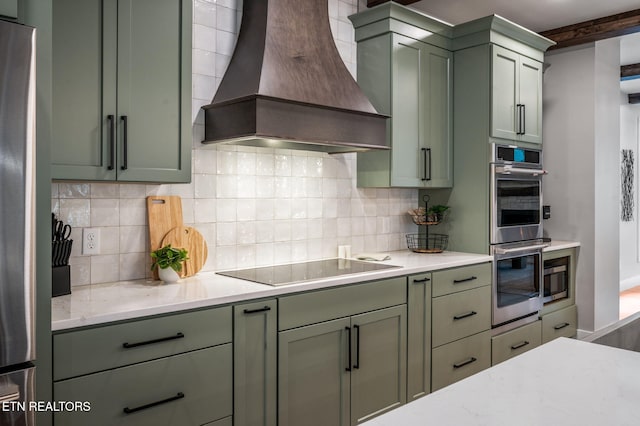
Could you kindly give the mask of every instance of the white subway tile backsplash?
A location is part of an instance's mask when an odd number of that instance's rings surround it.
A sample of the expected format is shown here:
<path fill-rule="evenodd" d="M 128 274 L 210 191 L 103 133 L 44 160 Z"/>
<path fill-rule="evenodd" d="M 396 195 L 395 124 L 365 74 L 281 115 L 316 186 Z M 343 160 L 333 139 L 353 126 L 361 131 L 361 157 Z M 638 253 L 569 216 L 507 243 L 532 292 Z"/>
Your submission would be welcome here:
<path fill-rule="evenodd" d="M 201 231 L 208 245 L 208 257 L 202 270 L 207 271 L 252 267 L 337 256 L 337 245 L 351 245 L 353 255 L 365 251 L 406 249 L 404 234 L 418 231 L 406 213 L 408 209 L 417 206 L 418 191 L 410 189 L 357 189 L 355 153 L 328 155 L 324 153 L 200 143 L 204 137 L 204 114 L 200 107 L 210 103 L 229 63 L 236 40 L 242 0 L 194 0 L 192 113 L 193 127 L 192 183 L 164 185 L 52 182 L 52 211 L 73 227 L 72 236 L 75 242 L 70 263 L 73 286 L 113 281 L 147 278 L 151 277 L 146 202 L 147 195 L 179 195 L 182 199 L 183 222 Z M 350 72 L 356 73 L 356 47 L 348 15 L 356 12 L 357 0 L 329 0 L 330 23 L 338 49 Z M 82 231 L 83 227 L 100 227 L 102 240 L 102 253 L 96 256 L 81 255 Z"/>

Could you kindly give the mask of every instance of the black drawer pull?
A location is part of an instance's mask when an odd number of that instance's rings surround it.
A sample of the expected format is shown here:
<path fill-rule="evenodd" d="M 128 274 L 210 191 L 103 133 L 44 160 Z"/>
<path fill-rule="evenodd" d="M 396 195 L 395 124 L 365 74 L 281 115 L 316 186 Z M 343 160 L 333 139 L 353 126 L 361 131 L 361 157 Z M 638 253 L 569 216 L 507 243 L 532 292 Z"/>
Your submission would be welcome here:
<path fill-rule="evenodd" d="M 154 407 L 159 405 L 171 402 L 185 397 L 184 393 L 178 392 L 175 396 L 162 400 L 137 407 L 133 408 L 126 407 L 123 409 L 124 413 L 129 414 L 139 411 Z"/>
<path fill-rule="evenodd" d="M 526 346 L 530 344 L 530 342 L 526 341 L 522 341 L 522 342 L 512 346 L 511 347 L 512 350 L 516 350 Z"/>
<path fill-rule="evenodd" d="M 457 280 L 453 280 L 453 283 L 456 284 L 472 281 L 477 279 L 477 277 L 475 276 L 471 276 L 471 277 L 463 279 Z"/>
<path fill-rule="evenodd" d="M 425 278 L 421 279 L 415 279 L 414 278 L 413 283 L 422 283 L 429 282 L 430 280 L 430 278 Z"/>
<path fill-rule="evenodd" d="M 559 330 L 567 327 L 571 325 L 570 324 L 565 322 L 565 323 L 554 326 L 554 328 L 555 330 Z"/>
<path fill-rule="evenodd" d="M 176 339 L 184 338 L 185 336 L 182 332 L 178 332 L 176 335 L 167 337 L 150 340 L 141 342 L 133 343 L 124 343 L 121 345 L 125 348 L 132 348 L 150 344 L 153 344 Z"/>
<path fill-rule="evenodd" d="M 478 314 L 476 313 L 478 312 L 472 311 L 469 312 L 461 315 L 454 316 L 453 318 L 454 320 L 458 320 L 470 317 Z"/>
<path fill-rule="evenodd" d="M 360 355 L 360 327 L 361 326 L 357 325 L 352 326 L 357 333 L 356 338 L 356 361 L 354 365 L 353 366 L 354 369 L 359 369 L 360 358 L 359 353 Z"/>
<path fill-rule="evenodd" d="M 268 306 L 264 306 L 266 307 L 255 309 L 244 309 L 244 314 L 250 314 L 264 312 L 269 311 L 272 309 Z"/>
<path fill-rule="evenodd" d="M 458 364 L 455 364 L 452 366 L 456 369 L 463 367 L 476 361 L 478 360 L 474 357 L 472 357 Z"/>

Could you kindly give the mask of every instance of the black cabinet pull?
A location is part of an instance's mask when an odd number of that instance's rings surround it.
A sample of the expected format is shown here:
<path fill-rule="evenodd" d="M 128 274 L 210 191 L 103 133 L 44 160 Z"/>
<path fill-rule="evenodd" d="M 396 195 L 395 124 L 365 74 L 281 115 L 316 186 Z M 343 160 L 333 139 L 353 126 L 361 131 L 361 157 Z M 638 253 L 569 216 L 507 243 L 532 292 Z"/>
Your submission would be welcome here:
<path fill-rule="evenodd" d="M 458 320 L 470 317 L 478 314 L 476 313 L 478 312 L 472 311 L 469 312 L 461 315 L 454 316 L 453 318 L 454 320 Z"/>
<path fill-rule="evenodd" d="M 108 115 L 107 118 L 109 121 L 109 163 L 107 169 L 112 170 L 114 169 L 115 155 L 115 119 L 114 115 Z"/>
<path fill-rule="evenodd" d="M 430 280 L 430 278 L 425 278 L 421 279 L 415 279 L 414 278 L 413 283 L 422 283 L 429 282 Z"/>
<path fill-rule="evenodd" d="M 154 407 L 159 405 L 171 402 L 185 397 L 184 393 L 178 392 L 175 396 L 167 398 L 163 400 L 158 401 L 133 408 L 125 407 L 123 410 L 124 413 L 129 414 L 139 411 Z"/>
<path fill-rule="evenodd" d="M 453 280 L 453 283 L 456 284 L 472 281 L 477 279 L 477 277 L 475 276 L 471 276 L 471 277 L 463 279 L 457 280 Z"/>
<path fill-rule="evenodd" d="M 150 340 L 141 342 L 133 343 L 124 343 L 121 345 L 125 348 L 132 348 L 146 345 L 158 343 L 177 339 L 184 338 L 185 336 L 182 332 L 178 332 L 176 335 L 167 337 Z"/>
<path fill-rule="evenodd" d="M 525 135 L 526 133 L 526 106 L 527 105 L 523 104 L 521 106 L 522 115 L 522 119 L 521 120 L 522 126 L 521 135 Z"/>
<path fill-rule="evenodd" d="M 353 366 L 354 369 L 359 369 L 359 365 L 360 357 L 359 359 L 360 349 L 360 326 L 358 325 L 354 325 L 353 327 L 356 332 L 357 332 L 356 337 L 356 361 L 354 365 Z"/>
<path fill-rule="evenodd" d="M 244 309 L 244 314 L 250 314 L 264 312 L 269 311 L 272 309 L 268 306 L 264 306 L 266 307 L 255 309 Z"/>
<path fill-rule="evenodd" d="M 569 326 L 570 324 L 565 322 L 565 323 L 554 326 L 555 331 L 556 330 L 559 330 Z"/>
<path fill-rule="evenodd" d="M 121 119 L 123 123 L 123 162 L 121 168 L 122 170 L 126 170 L 128 167 L 128 117 L 124 114 L 121 118 Z"/>
<path fill-rule="evenodd" d="M 347 366 L 344 371 L 351 371 L 352 348 L 351 337 L 351 328 L 347 326 L 345 329 L 347 331 L 348 341 L 348 359 Z"/>
<path fill-rule="evenodd" d="M 474 357 L 472 357 L 460 363 L 452 365 L 456 369 L 463 367 L 476 361 L 478 360 Z"/>
<path fill-rule="evenodd" d="M 521 348 L 530 344 L 530 342 L 526 341 L 522 341 L 522 342 L 512 346 L 511 347 L 512 350 L 516 350 Z"/>
<path fill-rule="evenodd" d="M 423 158 L 424 164 L 422 181 L 429 181 L 433 178 L 431 177 L 432 161 L 431 148 L 420 148 L 423 153 Z M 428 174 L 427 172 L 428 169 Z"/>

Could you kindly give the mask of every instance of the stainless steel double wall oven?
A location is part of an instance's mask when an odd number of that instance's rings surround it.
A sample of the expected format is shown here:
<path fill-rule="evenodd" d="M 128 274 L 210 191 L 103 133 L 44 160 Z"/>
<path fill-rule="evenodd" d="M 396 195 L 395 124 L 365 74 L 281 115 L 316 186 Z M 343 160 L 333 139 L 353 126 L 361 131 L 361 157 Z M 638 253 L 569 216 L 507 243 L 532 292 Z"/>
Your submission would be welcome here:
<path fill-rule="evenodd" d="M 490 233 L 491 252 L 494 256 L 493 305 L 492 326 L 502 330 L 536 320 L 543 303 L 542 294 L 543 272 L 542 249 L 548 245 L 543 241 L 542 216 L 542 176 L 547 173 L 542 166 L 542 150 L 524 148 L 508 145 L 492 144 L 491 179 L 490 191 L 491 195 Z"/>

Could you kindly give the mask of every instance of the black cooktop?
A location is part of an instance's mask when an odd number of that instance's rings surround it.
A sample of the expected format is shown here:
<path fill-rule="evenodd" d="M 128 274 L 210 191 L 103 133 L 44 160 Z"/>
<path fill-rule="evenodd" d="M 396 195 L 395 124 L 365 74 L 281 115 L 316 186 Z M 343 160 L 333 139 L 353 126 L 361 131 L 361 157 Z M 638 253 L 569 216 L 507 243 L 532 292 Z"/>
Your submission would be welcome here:
<path fill-rule="evenodd" d="M 274 286 L 284 285 L 319 279 L 351 274 L 375 271 L 393 268 L 399 268 L 399 266 L 366 262 L 348 259 L 330 259 L 281 265 L 229 271 L 217 272 L 217 274 Z"/>

